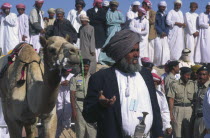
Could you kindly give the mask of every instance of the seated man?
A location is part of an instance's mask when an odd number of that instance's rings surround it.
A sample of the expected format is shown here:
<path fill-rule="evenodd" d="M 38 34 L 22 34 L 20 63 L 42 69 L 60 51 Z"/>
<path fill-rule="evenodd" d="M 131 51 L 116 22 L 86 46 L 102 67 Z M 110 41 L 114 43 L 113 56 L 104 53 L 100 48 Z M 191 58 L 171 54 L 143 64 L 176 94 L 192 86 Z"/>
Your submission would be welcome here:
<path fill-rule="evenodd" d="M 101 70 L 91 76 L 89 82 L 87 95 L 84 101 L 83 118 L 89 123 L 93 123 L 97 122 L 97 138 L 130 138 L 134 137 L 136 126 L 140 123 L 138 118 L 143 116 L 142 112 L 147 112 L 148 114 L 145 121 L 146 127 L 142 130 L 147 137 L 151 131 L 153 136 L 157 138 L 162 137 L 162 122 L 156 94 L 156 92 L 152 76 L 149 70 L 145 68 L 140 66 L 138 62 L 139 54 L 139 50 L 140 36 L 136 33 L 130 30 L 126 29 L 116 33 L 111 39 L 109 43 L 105 47 L 104 52 L 116 62 L 112 67 L 107 69 Z"/>

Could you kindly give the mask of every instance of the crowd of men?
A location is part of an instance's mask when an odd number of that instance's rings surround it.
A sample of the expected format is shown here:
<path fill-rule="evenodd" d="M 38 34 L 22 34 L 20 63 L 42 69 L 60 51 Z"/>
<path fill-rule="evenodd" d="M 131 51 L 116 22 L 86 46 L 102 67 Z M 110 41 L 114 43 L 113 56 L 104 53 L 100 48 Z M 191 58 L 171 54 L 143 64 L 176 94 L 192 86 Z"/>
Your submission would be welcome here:
<path fill-rule="evenodd" d="M 42 5 L 45 4 L 44 0 L 35 0 L 34 8 L 31 11 L 29 16 L 25 14 L 26 5 L 22 4 L 16 5 L 18 15 L 10 12 L 12 5 L 8 3 L 4 3 L 1 7 L 0 22 L 0 47 L 3 55 L 7 55 L 14 49 L 16 45 L 22 42 L 30 43 L 37 52 L 41 53 L 42 49 L 39 40 L 41 35 L 47 37 L 56 36 L 60 36 L 66 38 L 80 50 L 83 61 L 81 65 L 81 73 L 72 75 L 70 70 L 62 70 L 62 79 L 58 95 L 57 108 L 58 124 L 56 137 L 60 136 L 64 128 L 70 128 L 73 119 L 75 123 L 76 138 L 131 138 L 136 137 L 137 130 L 136 127 L 139 123 L 139 117 L 143 117 L 142 111 L 148 113 L 145 120 L 146 125 L 144 132 L 144 137 L 167 137 L 172 135 L 177 138 L 197 138 L 210 137 L 210 90 L 208 90 L 210 83 L 210 67 L 207 65 L 210 64 L 210 1 L 206 6 L 206 11 L 198 15 L 196 12 L 198 4 L 194 2 L 191 3 L 189 12 L 183 14 L 181 10 L 182 4 L 181 0 L 174 0 L 174 8 L 166 14 L 167 3 L 164 1 L 159 1 L 157 13 L 152 8 L 152 3 L 150 0 L 134 1 L 131 5 L 129 10 L 125 16 L 118 10 L 119 2 L 115 0 L 110 1 L 94 0 L 92 8 L 85 11 L 84 8 L 86 5 L 84 0 L 76 0 L 74 9 L 70 10 L 65 19 L 65 11 L 61 8 L 54 9 L 50 8 L 48 11 L 49 17 L 43 17 Z M 112 66 L 107 69 L 102 69 L 96 73 L 96 68 L 97 64 Z M 9 136 L 7 130 L 0 128 L 0 136 L 5 138 Z M 0 109 L 0 125 L 5 124 Z M 164 68 L 165 73 L 163 74 L 157 71 Z"/>

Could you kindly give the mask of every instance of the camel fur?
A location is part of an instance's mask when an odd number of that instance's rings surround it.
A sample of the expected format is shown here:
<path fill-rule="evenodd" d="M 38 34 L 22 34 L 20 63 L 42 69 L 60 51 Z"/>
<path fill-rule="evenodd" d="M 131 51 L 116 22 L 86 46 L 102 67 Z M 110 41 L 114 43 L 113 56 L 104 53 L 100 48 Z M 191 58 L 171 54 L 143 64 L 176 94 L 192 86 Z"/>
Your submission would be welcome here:
<path fill-rule="evenodd" d="M 43 123 L 45 132 L 45 138 L 55 138 L 55 134 L 57 125 L 57 121 L 55 105 L 57 100 L 58 90 L 61 78 L 61 71 L 65 66 L 72 67 L 72 69 L 77 68 L 79 63 L 79 53 L 77 49 L 65 39 L 61 37 L 55 36 L 51 37 L 47 40 L 44 38 L 40 38 L 40 41 L 43 47 L 44 59 L 43 59 L 45 64 L 42 63 L 40 57 L 34 50 L 32 46 L 28 44 L 24 44 L 24 45 L 15 58 L 14 62 L 10 64 L 0 80 L 0 93 L 2 100 L 3 111 L 5 120 L 8 126 L 9 132 L 11 138 L 22 138 L 22 128 L 25 127 L 27 138 L 35 138 L 35 131 L 36 125 L 38 118 L 43 119 Z M 0 59 L 0 64 L 5 61 Z"/>

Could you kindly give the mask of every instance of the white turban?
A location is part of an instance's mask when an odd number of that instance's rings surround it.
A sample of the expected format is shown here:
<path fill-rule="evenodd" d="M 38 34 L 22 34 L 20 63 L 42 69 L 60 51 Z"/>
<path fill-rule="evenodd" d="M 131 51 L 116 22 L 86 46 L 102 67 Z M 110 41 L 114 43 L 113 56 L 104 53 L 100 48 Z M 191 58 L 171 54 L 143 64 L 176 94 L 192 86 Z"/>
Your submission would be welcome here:
<path fill-rule="evenodd" d="M 210 2 L 208 2 L 207 5 L 210 6 Z"/>
<path fill-rule="evenodd" d="M 180 0 L 175 0 L 174 3 L 175 5 L 177 3 L 182 4 L 182 1 Z"/>
<path fill-rule="evenodd" d="M 167 5 L 166 1 L 160 1 L 158 5 L 159 6 L 163 6 L 167 7 Z"/>
<path fill-rule="evenodd" d="M 135 5 L 139 6 L 142 4 L 138 1 L 134 1 L 132 4 L 133 7 Z"/>
<path fill-rule="evenodd" d="M 102 5 L 103 6 L 108 7 L 109 5 L 109 1 L 104 1 Z"/>

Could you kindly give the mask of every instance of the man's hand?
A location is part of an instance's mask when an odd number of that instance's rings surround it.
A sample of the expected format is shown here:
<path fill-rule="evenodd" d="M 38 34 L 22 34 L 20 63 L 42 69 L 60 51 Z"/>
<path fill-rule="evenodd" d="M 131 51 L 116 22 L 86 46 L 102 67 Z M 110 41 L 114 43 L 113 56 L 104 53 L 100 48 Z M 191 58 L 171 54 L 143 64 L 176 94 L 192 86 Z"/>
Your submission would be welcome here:
<path fill-rule="evenodd" d="M 100 91 L 99 98 L 99 103 L 104 107 L 108 107 L 112 106 L 115 102 L 116 100 L 116 96 L 114 96 L 110 99 L 108 99 L 103 95 L 103 91 Z"/>
<path fill-rule="evenodd" d="M 77 114 L 76 109 L 73 109 L 72 112 L 72 117 L 75 122 L 77 119 Z"/>
<path fill-rule="evenodd" d="M 177 25 L 179 27 L 183 27 L 183 24 L 178 22 L 176 22 L 175 25 Z"/>
<path fill-rule="evenodd" d="M 26 41 L 27 36 L 22 35 L 24 36 L 22 36 L 22 41 Z"/>
<path fill-rule="evenodd" d="M 195 37 L 199 36 L 199 32 L 196 32 L 192 35 Z"/>
<path fill-rule="evenodd" d="M 185 28 L 186 26 L 185 22 L 184 24 L 183 22 L 182 27 Z"/>
<path fill-rule="evenodd" d="M 91 55 L 94 56 L 95 56 L 95 52 L 92 52 Z"/>
<path fill-rule="evenodd" d="M 170 114 L 171 122 L 175 122 L 175 119 L 173 114 L 172 113 Z"/>
<path fill-rule="evenodd" d="M 43 28 L 40 32 L 41 34 L 45 34 L 46 32 Z"/>
<path fill-rule="evenodd" d="M 69 81 L 67 80 L 64 81 L 60 83 L 62 84 L 60 85 L 64 86 L 68 86 L 69 85 Z"/>
<path fill-rule="evenodd" d="M 173 134 L 172 133 L 172 128 L 167 128 L 166 130 L 166 134 L 169 135 Z"/>
<path fill-rule="evenodd" d="M 162 32 L 161 37 L 162 38 L 166 37 L 167 36 L 165 32 Z"/>

